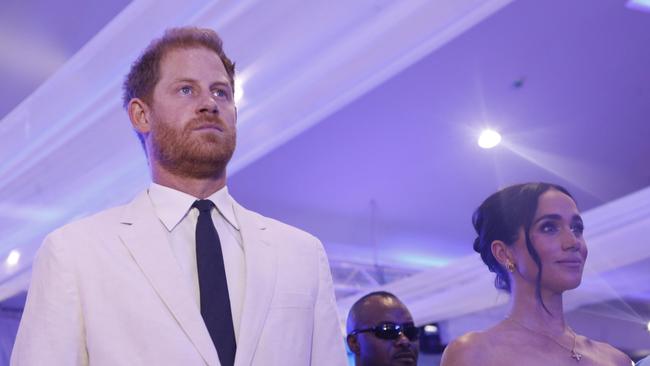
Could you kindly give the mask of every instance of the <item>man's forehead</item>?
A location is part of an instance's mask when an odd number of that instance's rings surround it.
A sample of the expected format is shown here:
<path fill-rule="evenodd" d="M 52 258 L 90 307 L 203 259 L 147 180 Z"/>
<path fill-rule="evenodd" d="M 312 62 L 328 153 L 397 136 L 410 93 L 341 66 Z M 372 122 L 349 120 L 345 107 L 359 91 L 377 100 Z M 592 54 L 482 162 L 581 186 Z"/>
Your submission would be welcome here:
<path fill-rule="evenodd" d="M 384 322 L 389 322 L 400 323 L 412 321 L 412 318 L 410 313 L 404 304 L 396 298 L 385 296 L 374 296 L 367 299 L 364 303 L 359 315 L 359 321 L 365 323 L 368 325 Z"/>
<path fill-rule="evenodd" d="M 161 79 L 199 80 L 207 77 L 212 81 L 221 81 L 225 82 L 229 81 L 229 77 L 222 61 L 217 53 L 204 47 L 177 47 L 166 51 L 160 62 L 160 73 Z"/>

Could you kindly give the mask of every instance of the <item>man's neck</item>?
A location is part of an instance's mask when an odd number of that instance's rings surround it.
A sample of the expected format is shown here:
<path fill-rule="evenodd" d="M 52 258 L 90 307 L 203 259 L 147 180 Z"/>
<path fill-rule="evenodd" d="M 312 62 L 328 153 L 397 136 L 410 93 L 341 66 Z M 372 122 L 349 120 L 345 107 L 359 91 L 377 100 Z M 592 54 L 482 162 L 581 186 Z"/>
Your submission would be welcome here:
<path fill-rule="evenodd" d="M 225 171 L 213 177 L 207 178 L 197 178 L 177 176 L 170 173 L 163 169 L 152 169 L 152 180 L 157 184 L 177 190 L 188 194 L 200 199 L 206 198 L 224 187 L 226 183 L 226 175 Z"/>

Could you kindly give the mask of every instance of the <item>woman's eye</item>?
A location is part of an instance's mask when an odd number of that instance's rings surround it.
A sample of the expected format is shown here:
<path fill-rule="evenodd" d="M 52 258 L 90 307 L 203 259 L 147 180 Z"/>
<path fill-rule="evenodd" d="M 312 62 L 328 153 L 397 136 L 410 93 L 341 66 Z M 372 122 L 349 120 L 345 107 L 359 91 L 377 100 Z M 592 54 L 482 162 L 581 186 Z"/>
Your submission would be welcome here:
<path fill-rule="evenodd" d="M 557 227 L 554 223 L 550 222 L 546 222 L 548 223 L 543 223 L 540 227 L 540 231 L 544 233 L 552 233 L 557 232 Z"/>
<path fill-rule="evenodd" d="M 180 90 L 179 90 L 182 95 L 190 95 L 192 91 L 191 87 L 187 86 L 183 86 L 185 87 L 181 87 Z"/>
<path fill-rule="evenodd" d="M 576 223 L 571 226 L 571 229 L 575 234 L 582 235 L 584 231 L 584 225 L 581 223 Z"/>

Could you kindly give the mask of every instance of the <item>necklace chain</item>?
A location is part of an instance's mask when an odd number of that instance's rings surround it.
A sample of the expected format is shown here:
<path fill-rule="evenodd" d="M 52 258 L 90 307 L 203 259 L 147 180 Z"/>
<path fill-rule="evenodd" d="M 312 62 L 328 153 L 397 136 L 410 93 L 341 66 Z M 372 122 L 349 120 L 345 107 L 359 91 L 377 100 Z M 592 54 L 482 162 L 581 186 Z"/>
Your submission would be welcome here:
<path fill-rule="evenodd" d="M 557 344 L 559 346 L 571 353 L 570 357 L 574 359 L 577 363 L 582 359 L 583 355 L 576 351 L 576 339 L 577 337 L 575 332 L 569 327 L 566 328 L 572 333 L 573 340 L 573 344 L 571 348 L 568 347 L 561 343 L 551 336 L 542 332 L 532 329 L 526 326 L 510 317 L 506 317 L 505 319 L 510 321 L 522 328 L 526 330 L 535 334 L 541 335 Z"/>

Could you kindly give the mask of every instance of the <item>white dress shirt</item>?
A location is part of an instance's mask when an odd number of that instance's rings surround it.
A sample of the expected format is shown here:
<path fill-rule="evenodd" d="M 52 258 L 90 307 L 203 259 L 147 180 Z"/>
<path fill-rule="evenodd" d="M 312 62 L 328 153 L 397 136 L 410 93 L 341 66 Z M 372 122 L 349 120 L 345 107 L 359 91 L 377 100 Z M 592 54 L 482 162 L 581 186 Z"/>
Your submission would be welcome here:
<path fill-rule="evenodd" d="M 197 306 L 200 311 L 200 295 L 196 256 L 196 227 L 199 213 L 198 209 L 191 209 L 192 204 L 198 199 L 186 193 L 154 183 L 149 186 L 148 193 L 157 216 L 166 229 L 169 243 L 180 268 L 186 276 L 188 285 L 194 290 Z M 240 230 L 233 208 L 233 201 L 225 186 L 207 198 L 215 204 L 217 210 L 212 210 L 212 219 L 220 239 L 223 256 L 234 329 L 236 340 L 239 335 L 239 328 L 245 291 L 245 258 Z"/>

